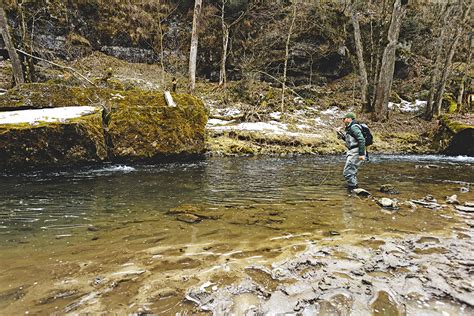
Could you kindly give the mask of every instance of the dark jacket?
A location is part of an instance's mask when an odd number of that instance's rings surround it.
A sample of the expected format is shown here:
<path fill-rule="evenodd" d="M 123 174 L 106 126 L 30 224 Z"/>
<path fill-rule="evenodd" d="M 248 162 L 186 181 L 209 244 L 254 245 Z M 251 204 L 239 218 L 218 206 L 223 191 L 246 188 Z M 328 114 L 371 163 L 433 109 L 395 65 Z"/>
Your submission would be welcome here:
<path fill-rule="evenodd" d="M 348 126 L 347 125 L 345 130 L 346 134 L 345 137 L 346 147 L 349 149 L 353 149 L 358 147 L 359 155 L 361 156 L 365 155 L 366 148 L 365 147 L 365 139 L 362 133 L 362 129 L 360 125 L 354 120 L 352 120 L 352 121 Z"/>

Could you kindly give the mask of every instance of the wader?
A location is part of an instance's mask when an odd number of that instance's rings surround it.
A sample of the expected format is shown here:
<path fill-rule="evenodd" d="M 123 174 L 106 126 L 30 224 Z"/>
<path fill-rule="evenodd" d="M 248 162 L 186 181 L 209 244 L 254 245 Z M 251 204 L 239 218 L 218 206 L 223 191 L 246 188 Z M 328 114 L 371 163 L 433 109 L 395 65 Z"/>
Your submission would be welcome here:
<path fill-rule="evenodd" d="M 359 158 L 359 152 L 358 147 L 357 147 L 347 151 L 346 157 L 346 161 L 343 172 L 343 175 L 345 178 L 349 189 L 356 188 L 358 184 L 357 181 L 357 174 L 358 168 L 361 164 L 362 162 Z"/>

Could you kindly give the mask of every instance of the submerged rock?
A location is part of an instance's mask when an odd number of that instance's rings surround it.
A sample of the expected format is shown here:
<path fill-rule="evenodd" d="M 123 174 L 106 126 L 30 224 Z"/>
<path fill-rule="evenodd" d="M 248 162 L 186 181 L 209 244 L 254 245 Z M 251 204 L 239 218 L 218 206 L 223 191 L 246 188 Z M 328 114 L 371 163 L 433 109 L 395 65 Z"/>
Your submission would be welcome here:
<path fill-rule="evenodd" d="M 385 184 L 380 187 L 380 192 L 390 194 L 398 194 L 400 193 L 398 189 L 397 189 L 391 184 Z"/>

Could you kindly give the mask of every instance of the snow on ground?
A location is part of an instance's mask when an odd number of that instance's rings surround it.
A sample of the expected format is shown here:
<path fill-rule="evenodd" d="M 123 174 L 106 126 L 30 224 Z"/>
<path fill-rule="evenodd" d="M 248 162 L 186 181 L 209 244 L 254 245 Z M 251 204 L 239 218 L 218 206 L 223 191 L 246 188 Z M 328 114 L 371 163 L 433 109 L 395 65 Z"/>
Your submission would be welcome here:
<path fill-rule="evenodd" d="M 40 122 L 64 122 L 71 119 L 94 113 L 100 109 L 92 106 L 73 106 L 71 107 L 63 107 L 44 109 L 22 110 L 14 111 L 0 112 L 0 124 L 12 124 L 27 123 L 33 125 L 37 124 Z"/>
<path fill-rule="evenodd" d="M 281 118 L 281 112 L 273 112 L 269 114 L 270 117 L 275 120 L 280 120 Z"/>
<path fill-rule="evenodd" d="M 391 111 L 396 109 L 400 111 L 401 112 L 405 113 L 409 112 L 410 113 L 414 113 L 419 112 L 422 108 L 426 107 L 427 101 L 416 100 L 414 103 L 404 100 L 402 100 L 401 103 L 397 103 L 389 102 L 388 107 Z"/>
<path fill-rule="evenodd" d="M 261 132 L 271 134 L 293 136 L 322 137 L 318 134 L 307 133 L 301 132 L 292 132 L 288 130 L 287 124 L 280 123 L 275 121 L 263 122 L 245 122 L 237 124 L 236 125 L 231 123 L 226 125 L 218 124 L 217 123 L 227 122 L 226 121 L 216 122 L 214 120 L 210 120 L 206 126 L 208 130 L 219 131 L 246 131 Z M 302 127 L 307 128 L 310 126 L 299 126 Z"/>
<path fill-rule="evenodd" d="M 323 111 L 321 111 L 321 114 L 333 117 L 342 117 L 342 113 L 343 113 L 338 107 L 334 106 L 330 108 Z"/>

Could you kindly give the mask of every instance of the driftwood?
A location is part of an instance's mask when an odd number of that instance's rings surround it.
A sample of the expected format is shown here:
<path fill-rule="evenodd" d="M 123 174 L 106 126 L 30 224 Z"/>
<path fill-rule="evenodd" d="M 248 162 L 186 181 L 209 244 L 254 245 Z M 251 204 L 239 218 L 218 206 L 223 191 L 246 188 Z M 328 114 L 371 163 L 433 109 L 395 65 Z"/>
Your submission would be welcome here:
<path fill-rule="evenodd" d="M 170 91 L 164 91 L 165 100 L 168 106 L 171 107 L 176 107 L 176 103 L 175 103 L 171 94 Z"/>

